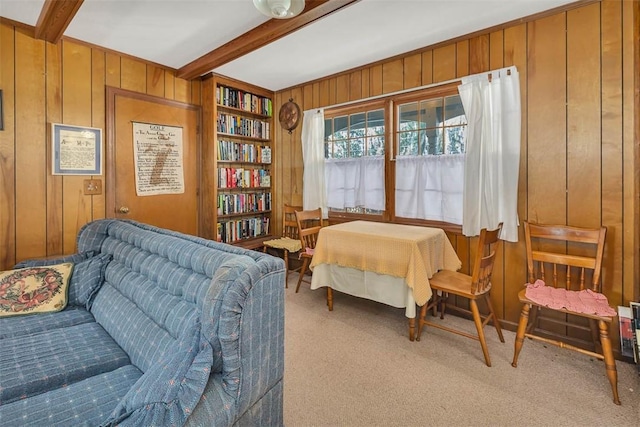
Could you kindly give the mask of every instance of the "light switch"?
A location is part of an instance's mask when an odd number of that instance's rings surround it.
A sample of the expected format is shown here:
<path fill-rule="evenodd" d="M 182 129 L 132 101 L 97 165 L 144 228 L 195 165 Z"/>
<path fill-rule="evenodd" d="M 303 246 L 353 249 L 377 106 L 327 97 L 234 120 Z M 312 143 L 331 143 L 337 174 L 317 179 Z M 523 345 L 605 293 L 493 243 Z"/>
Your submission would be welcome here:
<path fill-rule="evenodd" d="M 84 180 L 84 194 L 87 195 L 97 195 L 102 194 L 102 181 L 97 179 L 88 179 Z"/>

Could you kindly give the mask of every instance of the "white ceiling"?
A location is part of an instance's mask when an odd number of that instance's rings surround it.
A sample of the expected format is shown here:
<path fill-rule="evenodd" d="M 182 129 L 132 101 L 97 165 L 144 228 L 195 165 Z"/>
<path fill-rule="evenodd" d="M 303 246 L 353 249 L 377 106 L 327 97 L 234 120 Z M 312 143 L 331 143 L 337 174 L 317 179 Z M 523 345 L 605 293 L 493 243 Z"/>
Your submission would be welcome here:
<path fill-rule="evenodd" d="M 570 3 L 576 0 L 362 0 L 212 71 L 275 91 L 410 51 Z M 64 35 L 176 69 L 181 67 L 268 20 L 254 8 L 251 0 L 85 0 Z M 44 0 L 0 0 L 0 16 L 31 25 L 36 25 Z"/>

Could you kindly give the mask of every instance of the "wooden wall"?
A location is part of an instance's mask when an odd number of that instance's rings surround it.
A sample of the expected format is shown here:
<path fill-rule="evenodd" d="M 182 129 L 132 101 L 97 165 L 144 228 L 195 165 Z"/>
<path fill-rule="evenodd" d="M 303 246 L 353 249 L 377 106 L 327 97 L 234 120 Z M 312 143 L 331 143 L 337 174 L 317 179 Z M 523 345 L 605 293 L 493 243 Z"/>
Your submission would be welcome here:
<path fill-rule="evenodd" d="M 522 143 L 519 188 L 519 219 L 590 226 L 607 225 L 608 232 L 604 272 L 605 291 L 613 306 L 640 298 L 638 266 L 638 142 L 639 85 L 638 68 L 640 24 L 639 1 L 605 0 L 586 4 L 457 39 L 281 91 L 276 94 L 275 109 L 292 97 L 304 110 L 332 105 L 443 81 L 516 64 L 520 72 L 522 103 Z M 105 217 L 105 195 L 84 196 L 81 182 L 88 177 L 52 176 L 50 164 L 50 122 L 105 128 L 105 86 L 112 86 L 196 104 L 200 103 L 201 83 L 176 78 L 173 70 L 164 69 L 137 59 L 66 39 L 56 45 L 34 39 L 32 28 L 15 27 L 10 21 L 0 20 L 0 88 L 4 93 L 4 131 L 0 131 L 0 268 L 8 268 L 20 259 L 74 252 L 77 230 L 88 221 Z M 302 204 L 301 125 L 290 135 L 277 127 L 276 134 L 274 199 L 282 203 Z M 508 322 L 516 322 L 519 312 L 516 295 L 525 280 L 524 244 L 505 244 L 494 277 L 494 297 L 500 316 Z M 455 235 L 450 235 L 467 272 L 474 240 Z"/>
<path fill-rule="evenodd" d="M 78 229 L 89 221 L 109 216 L 105 210 L 105 176 L 51 176 L 50 153 L 50 126 L 52 122 L 101 128 L 105 140 L 105 87 L 110 86 L 200 105 L 200 82 L 177 79 L 174 72 L 134 58 L 103 50 L 77 42 L 64 40 L 56 45 L 33 38 L 33 29 L 19 27 L 3 20 L 0 24 L 0 87 L 4 95 L 4 130 L 0 132 L 0 269 L 10 268 L 17 260 L 59 254 L 74 253 Z M 91 196 L 83 194 L 83 180 L 89 178 L 103 180 L 103 194 Z"/>
<path fill-rule="evenodd" d="M 597 227 L 602 224 L 608 228 L 604 271 L 604 290 L 613 306 L 640 298 L 638 268 L 638 166 L 636 160 L 638 105 L 638 51 L 639 17 L 637 1 L 606 0 L 534 17 L 527 21 L 492 29 L 329 77 L 277 92 L 276 109 L 291 97 L 305 110 L 332 105 L 426 85 L 513 65 L 517 66 L 521 80 L 522 114 L 522 137 L 519 188 L 519 216 L 521 220 Z M 517 294 L 527 279 L 522 226 L 520 243 L 504 245 L 494 276 L 492 297 L 500 315 L 512 328 L 520 313 Z M 301 127 L 291 135 L 281 130 L 276 139 L 278 145 L 277 156 L 276 198 L 283 203 L 302 204 Z M 463 263 L 463 270 L 469 271 L 471 251 L 476 241 L 457 235 L 449 235 Z"/>

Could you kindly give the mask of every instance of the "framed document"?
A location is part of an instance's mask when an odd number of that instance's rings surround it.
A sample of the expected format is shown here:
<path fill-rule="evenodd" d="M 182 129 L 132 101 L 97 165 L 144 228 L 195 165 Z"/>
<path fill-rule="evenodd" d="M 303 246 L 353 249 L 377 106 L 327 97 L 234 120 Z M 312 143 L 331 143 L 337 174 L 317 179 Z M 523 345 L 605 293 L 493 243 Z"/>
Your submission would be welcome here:
<path fill-rule="evenodd" d="M 73 126 L 64 124 L 52 123 L 52 175 L 102 175 L 103 154 L 102 145 L 102 130 L 98 128 Z"/>

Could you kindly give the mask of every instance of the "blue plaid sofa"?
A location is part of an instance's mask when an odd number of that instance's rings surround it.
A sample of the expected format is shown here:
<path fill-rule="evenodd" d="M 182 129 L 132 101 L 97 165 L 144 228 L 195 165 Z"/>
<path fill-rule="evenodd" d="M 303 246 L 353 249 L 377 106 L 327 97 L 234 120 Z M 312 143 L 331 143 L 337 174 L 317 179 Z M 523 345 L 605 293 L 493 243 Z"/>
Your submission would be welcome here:
<path fill-rule="evenodd" d="M 105 219 L 88 223 L 80 230 L 77 241 L 77 253 L 55 259 L 25 261 L 15 267 L 72 261 L 74 265 L 70 285 L 68 306 L 62 312 L 0 318 L 0 426 L 116 426 L 223 426 L 236 425 L 275 426 L 283 424 L 284 324 L 284 262 L 279 258 L 131 221 Z"/>

